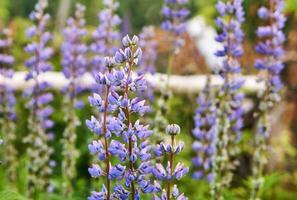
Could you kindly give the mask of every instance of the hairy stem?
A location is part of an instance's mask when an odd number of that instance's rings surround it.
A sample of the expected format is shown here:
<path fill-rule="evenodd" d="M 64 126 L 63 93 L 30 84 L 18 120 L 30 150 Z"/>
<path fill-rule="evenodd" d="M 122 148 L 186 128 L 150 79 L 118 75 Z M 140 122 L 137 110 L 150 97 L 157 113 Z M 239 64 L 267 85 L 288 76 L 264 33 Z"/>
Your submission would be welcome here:
<path fill-rule="evenodd" d="M 129 168 L 132 174 L 133 172 L 134 174 L 134 166 L 133 161 L 130 160 L 132 154 L 133 144 L 132 139 L 133 138 L 129 137 L 129 145 L 128 149 L 129 153 Z M 128 106 L 125 109 L 125 113 L 127 120 L 127 127 L 130 127 L 131 121 L 131 113 Z M 135 194 L 135 186 L 134 179 L 131 183 L 131 200 L 134 200 Z M 127 100 L 129 97 L 129 87 L 128 82 L 125 87 L 124 95 Z M 133 63 L 131 62 L 127 63 L 129 64 L 128 75 L 128 79 L 131 75 L 131 72 Z"/>
<path fill-rule="evenodd" d="M 110 87 L 109 85 L 107 86 L 106 87 L 105 104 L 105 106 L 104 104 L 105 109 L 103 117 L 103 126 L 104 140 L 105 148 L 106 160 L 105 158 L 106 166 L 106 177 L 107 195 L 107 200 L 110 200 L 110 182 L 109 178 L 110 168 L 110 155 L 108 149 L 109 149 L 109 145 L 107 135 L 106 136 L 107 130 L 107 121 L 108 103 L 108 96 L 110 91 Z"/>
<path fill-rule="evenodd" d="M 170 173 L 170 177 L 172 177 L 173 171 L 174 169 L 173 168 L 174 158 L 174 154 L 175 153 L 171 152 L 169 156 Z M 167 199 L 170 200 L 171 198 L 171 181 L 172 183 L 171 179 L 169 182 L 168 180 L 167 189 Z M 173 150 L 175 147 L 175 137 L 173 134 L 171 137 L 171 144 L 172 150 L 173 152 Z"/>

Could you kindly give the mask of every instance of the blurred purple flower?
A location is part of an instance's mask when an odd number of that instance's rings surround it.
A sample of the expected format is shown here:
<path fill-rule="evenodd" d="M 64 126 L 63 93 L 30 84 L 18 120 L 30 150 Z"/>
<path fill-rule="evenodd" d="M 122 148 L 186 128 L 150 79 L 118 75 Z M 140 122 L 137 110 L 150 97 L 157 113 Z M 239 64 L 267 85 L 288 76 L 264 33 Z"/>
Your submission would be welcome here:
<path fill-rule="evenodd" d="M 104 61 L 106 56 L 113 56 L 118 48 L 118 42 L 120 39 L 121 35 L 118 31 L 121 20 L 119 16 L 115 14 L 116 9 L 119 7 L 119 3 L 115 0 L 103 0 L 104 8 L 98 15 L 99 20 L 100 24 L 97 29 L 93 33 L 94 43 L 91 44 L 90 49 L 95 55 L 92 60 L 91 64 L 93 73 L 103 72 L 105 69 L 105 65 Z"/>
<path fill-rule="evenodd" d="M 216 153 L 213 159 L 203 163 L 203 168 L 208 170 L 212 165 L 217 166 L 210 170 L 212 171 L 211 178 L 212 193 L 213 199 L 222 198 L 223 193 L 222 192 L 223 188 L 229 186 L 233 174 L 230 169 L 234 168 L 236 165 L 236 156 L 239 152 L 237 144 L 241 137 L 241 130 L 243 125 L 242 116 L 244 113 L 242 106 L 243 95 L 239 91 L 244 82 L 241 77 L 241 67 L 239 59 L 243 54 L 243 50 L 242 43 L 244 38 L 244 34 L 241 28 L 241 25 L 245 20 L 242 0 L 228 0 L 224 1 L 218 1 L 216 8 L 219 15 L 215 22 L 219 29 L 219 32 L 215 40 L 222 44 L 222 49 L 217 51 L 215 55 L 222 58 L 221 70 L 220 73 L 224 81 L 224 83 L 218 95 L 219 102 L 218 109 L 218 117 L 220 121 L 216 140 L 217 142 L 204 150 L 209 153 Z M 222 183 L 221 179 L 227 179 L 229 180 Z M 203 131 L 201 135 L 207 134 Z M 214 133 L 214 130 L 209 131 Z M 219 176 L 223 173 L 222 177 Z"/>
<path fill-rule="evenodd" d="M 6 29 L 0 30 L 0 75 L 2 80 L 4 80 L 0 85 L 0 116 L 1 114 L 0 123 L 0 132 L 3 133 L 3 139 L 5 140 L 4 151 L 3 149 L 4 155 L 4 162 L 7 174 L 10 181 L 15 182 L 17 174 L 16 173 L 18 161 L 17 152 L 16 148 L 14 147 L 14 143 L 16 138 L 15 131 L 15 127 L 16 113 L 15 109 L 16 99 L 14 94 L 14 90 L 9 83 L 13 77 L 14 73 L 12 66 L 14 63 L 14 57 L 10 54 L 10 50 L 12 43 L 12 36 L 10 30 Z"/>
<path fill-rule="evenodd" d="M 172 41 L 173 49 L 175 53 L 179 52 L 179 49 L 183 46 L 184 42 L 182 38 L 179 38 L 181 34 L 186 31 L 186 25 L 184 21 L 188 16 L 190 14 L 189 10 L 183 7 L 183 5 L 189 2 L 186 0 L 164 0 L 165 3 L 163 9 L 162 8 L 162 13 L 165 19 L 161 24 L 161 28 L 167 31 L 173 35 Z"/>
<path fill-rule="evenodd" d="M 52 166 L 50 166 L 50 158 L 53 152 L 52 148 L 48 146 L 49 137 L 47 135 L 47 130 L 53 127 L 53 122 L 49 118 L 52 111 L 48 104 L 53 100 L 53 95 L 45 90 L 49 87 L 48 83 L 39 81 L 40 75 L 52 69 L 52 66 L 48 60 L 51 56 L 53 52 L 51 48 L 47 47 L 48 42 L 50 41 L 52 37 L 50 33 L 45 30 L 50 19 L 49 15 L 44 12 L 48 4 L 47 0 L 39 0 L 35 7 L 35 10 L 30 13 L 30 18 L 34 23 L 34 25 L 28 28 L 26 32 L 28 38 L 29 38 L 33 41 L 25 47 L 25 51 L 32 56 L 24 63 L 29 70 L 28 74 L 26 77 L 26 81 L 32 80 L 34 84 L 33 87 L 25 91 L 24 95 L 31 98 L 27 104 L 28 109 L 30 109 L 30 114 L 28 119 L 30 132 L 24 139 L 25 143 L 30 144 L 27 151 L 28 153 L 30 166 L 29 167 L 29 191 L 30 195 L 34 194 L 35 190 L 45 190 L 47 185 L 49 184 L 48 176 L 52 173 Z"/>

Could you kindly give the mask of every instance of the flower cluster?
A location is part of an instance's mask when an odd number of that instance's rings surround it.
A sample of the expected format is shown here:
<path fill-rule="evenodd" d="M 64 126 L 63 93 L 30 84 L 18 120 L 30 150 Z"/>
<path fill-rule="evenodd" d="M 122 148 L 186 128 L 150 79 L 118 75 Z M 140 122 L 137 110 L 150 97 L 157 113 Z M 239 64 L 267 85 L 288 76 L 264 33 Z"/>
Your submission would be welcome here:
<path fill-rule="evenodd" d="M 258 15 L 262 20 L 267 22 L 267 25 L 259 26 L 256 32 L 257 35 L 260 40 L 256 46 L 256 50 L 262 57 L 256 60 L 254 65 L 256 69 L 266 72 L 264 80 L 266 88 L 260 96 L 261 100 L 258 111 L 256 114 L 258 120 L 257 123 L 257 133 L 254 138 L 255 148 L 253 163 L 253 177 L 251 199 L 259 199 L 258 193 L 263 183 L 263 167 L 266 163 L 266 147 L 267 137 L 269 137 L 269 112 L 280 99 L 279 91 L 282 87 L 282 83 L 280 79 L 279 74 L 284 67 L 282 60 L 284 53 L 282 46 L 286 39 L 285 35 L 282 30 L 284 27 L 286 19 L 283 13 L 284 7 L 284 0 L 270 0 L 269 7 L 260 7 L 258 10 Z"/>
<path fill-rule="evenodd" d="M 183 32 L 185 32 L 186 28 L 185 19 L 190 13 L 188 9 L 184 7 L 188 0 L 164 0 L 164 5 L 162 11 L 162 13 L 165 19 L 161 24 L 161 28 L 170 33 L 166 39 L 169 43 L 170 47 L 167 69 L 167 82 L 165 86 L 161 91 L 161 96 L 158 100 L 159 109 L 156 113 L 155 122 L 155 126 L 154 131 L 158 133 L 158 137 L 162 136 L 161 132 L 162 133 L 168 123 L 167 116 L 169 112 L 169 101 L 172 93 L 169 87 L 169 83 L 171 72 L 175 59 L 175 55 L 179 53 L 180 49 L 184 44 L 184 40 L 180 37 Z"/>
<path fill-rule="evenodd" d="M 171 38 L 173 44 L 174 42 L 174 52 L 177 53 L 182 46 L 183 46 L 184 42 L 179 36 L 186 30 L 186 26 L 185 22 L 184 22 L 186 18 L 190 13 L 188 9 L 183 7 L 187 2 L 188 4 L 188 0 L 164 0 L 165 5 L 164 6 L 162 10 L 162 13 L 165 19 L 161 24 L 161 28 L 173 34 L 173 38 Z"/>
<path fill-rule="evenodd" d="M 263 26 L 258 27 L 257 32 L 256 30 L 257 36 L 262 40 L 257 44 L 256 48 L 256 52 L 264 56 L 260 59 L 257 59 L 255 63 L 255 69 L 267 71 L 267 85 L 269 89 L 269 96 L 267 100 L 273 103 L 279 100 L 278 92 L 282 88 L 282 84 L 280 79 L 279 74 L 284 67 L 282 60 L 282 56 L 284 55 L 284 51 L 282 47 L 283 43 L 285 42 L 286 38 L 282 30 L 284 27 L 286 19 L 283 14 L 284 4 L 284 0 L 272 0 L 271 9 L 264 7 L 259 8 L 258 12 L 258 16 L 263 20 L 268 21 L 270 20 L 269 25 Z"/>
<path fill-rule="evenodd" d="M 154 74 L 156 71 L 156 65 L 155 67 L 157 56 L 157 43 L 155 39 L 155 30 L 153 26 L 147 26 L 143 28 L 142 31 L 139 36 L 140 38 L 139 46 L 141 47 L 143 51 L 143 55 L 141 59 L 139 65 L 139 69 L 138 67 L 137 72 L 138 74 L 149 73 Z"/>
<path fill-rule="evenodd" d="M 144 27 L 140 35 L 139 34 L 140 39 L 139 46 L 143 51 L 143 55 L 141 59 L 139 65 L 139 69 L 138 67 L 137 72 L 140 76 L 141 75 L 146 73 L 153 74 L 157 71 L 155 66 L 157 57 L 157 44 L 154 38 L 155 38 L 155 32 L 154 27 L 150 26 L 146 27 Z M 154 99 L 154 87 L 153 85 L 148 83 L 147 88 L 144 93 L 138 95 L 140 95 L 144 99 L 148 99 L 151 101 L 155 100 Z"/>
<path fill-rule="evenodd" d="M 30 97 L 27 107 L 30 111 L 29 122 L 29 128 L 30 132 L 24 139 L 25 143 L 30 144 L 27 150 L 30 161 L 29 162 L 29 192 L 32 196 L 37 190 L 41 190 L 48 186 L 47 176 L 52 173 L 52 168 L 50 163 L 50 157 L 54 150 L 48 146 L 48 140 L 53 137 L 53 133 L 47 133 L 47 130 L 53 127 L 54 123 L 48 118 L 54 110 L 48 105 L 53 99 L 53 95 L 45 90 L 50 86 L 47 82 L 40 81 L 39 78 L 41 74 L 50 70 L 51 70 L 52 66 L 48 61 L 52 54 L 52 49 L 46 46 L 52 37 L 50 33 L 46 31 L 46 26 L 50 19 L 49 15 L 44 12 L 48 4 L 47 0 L 39 0 L 35 7 L 35 10 L 30 15 L 30 19 L 36 24 L 27 29 L 26 33 L 27 37 L 32 39 L 34 41 L 25 47 L 25 51 L 32 55 L 25 63 L 26 67 L 30 70 L 26 76 L 27 81 L 33 80 L 34 84 L 29 90 L 25 91 L 25 96 Z"/>
<path fill-rule="evenodd" d="M 0 75 L 4 81 L 0 86 L 0 117 L 1 115 L 0 122 L 0 131 L 5 141 L 4 153 L 5 157 L 4 162 L 7 169 L 7 173 L 10 181 L 14 181 L 16 178 L 17 156 L 17 152 L 14 146 L 15 134 L 15 126 L 14 122 L 16 118 L 15 107 L 16 100 L 14 94 L 13 88 L 9 85 L 9 81 L 13 78 L 14 73 L 11 67 L 14 62 L 14 57 L 9 54 L 9 51 L 12 44 L 11 32 L 7 29 L 3 29 L 0 33 Z"/>
<path fill-rule="evenodd" d="M 66 117 L 65 115 L 65 121 L 67 122 L 67 126 L 63 134 L 63 154 L 64 158 L 62 164 L 63 175 L 65 180 L 64 185 L 63 191 L 67 194 L 72 192 L 71 180 L 73 179 L 76 173 L 75 167 L 76 161 L 77 156 L 78 158 L 78 152 L 75 147 L 76 139 L 76 128 L 80 123 L 74 108 L 80 108 L 84 106 L 83 102 L 78 99 L 78 95 L 83 92 L 84 88 L 79 84 L 79 80 L 81 76 L 83 76 L 86 71 L 87 62 L 85 56 L 86 51 L 87 53 L 87 46 L 82 42 L 87 33 L 86 29 L 84 28 L 85 24 L 84 14 L 85 10 L 85 6 L 80 4 L 76 4 L 76 9 L 74 18 L 69 18 L 67 21 L 67 26 L 63 32 L 64 38 L 64 42 L 61 47 L 63 57 L 62 64 L 63 68 L 63 72 L 66 78 L 70 81 L 68 85 L 63 89 L 66 94 L 66 98 L 64 100 Z"/>
<path fill-rule="evenodd" d="M 193 129 L 192 133 L 195 139 L 192 145 L 192 149 L 196 154 L 192 161 L 194 167 L 196 171 L 193 173 L 192 177 L 195 179 L 202 179 L 206 178 L 210 182 L 212 182 L 214 177 L 213 176 L 212 169 L 214 161 L 216 151 L 217 127 L 217 113 L 215 105 L 210 91 L 206 90 L 201 93 L 197 99 L 198 108 L 196 109 L 196 113 L 194 119 L 195 124 L 195 128 Z"/>
<path fill-rule="evenodd" d="M 236 160 L 233 160 L 239 152 L 238 146 L 237 144 L 241 136 L 242 120 L 243 110 L 241 104 L 243 96 L 239 91 L 244 81 L 240 78 L 241 70 L 239 59 L 243 53 L 242 43 L 244 38 L 244 34 L 241 29 L 241 25 L 245 19 L 242 4 L 242 0 L 229 0 L 225 2 L 221 1 L 217 3 L 216 8 L 219 15 L 215 22 L 220 30 L 220 32 L 215 40 L 223 45 L 223 49 L 216 52 L 216 56 L 223 58 L 221 74 L 224 79 L 224 83 L 219 95 L 219 113 L 220 125 L 218 133 L 218 137 L 216 146 L 217 150 L 215 161 L 216 169 L 221 172 L 224 171 L 224 177 L 219 177 L 215 171 L 214 174 L 213 195 L 223 195 L 220 191 L 224 188 L 223 186 L 229 185 L 232 178 L 232 171 L 237 164 Z"/>
<path fill-rule="evenodd" d="M 114 14 L 119 5 L 119 3 L 114 0 L 104 0 L 103 3 L 105 7 L 99 14 L 98 16 L 100 24 L 93 34 L 93 38 L 95 41 L 90 47 L 92 52 L 96 54 L 92 60 L 92 72 L 95 73 L 100 72 L 105 69 L 104 56 L 113 56 L 118 48 L 117 41 L 121 40 L 120 39 L 121 35 L 118 31 L 118 27 L 121 23 L 121 19 L 118 15 Z"/>
<path fill-rule="evenodd" d="M 170 143 L 163 143 L 158 144 L 154 150 L 155 156 L 159 157 L 167 155 L 167 164 L 165 168 L 160 162 L 156 164 L 152 171 L 153 175 L 159 180 L 167 184 L 166 189 L 162 189 L 158 182 L 155 183 L 155 199 L 166 200 L 174 199 L 183 200 L 187 199 L 182 192 L 181 195 L 176 185 L 173 186 L 173 190 L 171 191 L 172 184 L 175 180 L 179 180 L 188 173 L 189 169 L 188 167 L 185 167 L 183 163 L 179 162 L 175 165 L 174 160 L 175 156 L 183 150 L 184 146 L 183 142 L 176 143 L 176 137 L 180 132 L 180 127 L 176 124 L 171 124 L 166 127 L 166 134 L 170 136 Z M 157 196 L 160 192 L 162 193 L 160 198 Z"/>
<path fill-rule="evenodd" d="M 150 160 L 151 156 L 150 151 L 151 147 L 146 139 L 151 136 L 152 132 L 147 125 L 142 124 L 139 119 L 133 122 L 132 115 L 136 117 L 141 116 L 149 110 L 149 107 L 145 105 L 145 100 L 141 100 L 137 97 L 132 97 L 140 91 L 145 90 L 146 86 L 145 80 L 143 76 L 132 76 L 132 68 L 137 65 L 141 57 L 142 53 L 141 49 L 137 47 L 139 38 L 135 35 L 131 40 L 129 36 L 125 36 L 122 41 L 124 48 L 117 51 L 114 57 L 105 57 L 105 63 L 106 69 L 104 73 L 100 72 L 95 75 L 96 82 L 100 85 L 105 86 L 105 95 L 95 94 L 88 99 L 91 105 L 97 107 L 98 111 L 103 114 L 97 119 L 92 116 L 91 119 L 86 121 L 88 128 L 98 136 L 103 137 L 102 142 L 100 139 L 92 141 L 89 145 L 89 149 L 92 154 L 97 154 L 101 164 L 105 163 L 104 170 L 102 165 L 94 164 L 89 168 L 89 172 L 92 177 L 97 178 L 103 176 L 106 180 L 106 186 L 103 184 L 101 192 L 93 192 L 88 200 L 107 199 L 140 199 L 141 193 L 149 193 L 153 192 L 155 187 L 146 178 L 151 172 Z M 116 157 L 121 164 L 115 164 L 111 163 L 111 156 Z M 117 180 L 111 194 L 110 181 Z"/>
<path fill-rule="evenodd" d="M 61 49 L 63 58 L 62 60 L 63 72 L 66 78 L 70 80 L 70 82 L 67 87 L 62 90 L 67 91 L 68 98 L 73 99 L 74 107 L 79 108 L 83 108 L 83 102 L 75 98 L 75 97 L 83 91 L 83 89 L 78 83 L 80 77 L 86 72 L 87 62 L 85 55 L 87 51 L 87 47 L 83 40 L 87 34 L 87 30 L 84 28 L 85 24 L 84 14 L 85 10 L 85 6 L 80 4 L 76 4 L 76 9 L 74 18 L 69 18 L 67 21 L 67 27 L 63 31 L 64 38 L 64 42 L 61 46 Z"/>

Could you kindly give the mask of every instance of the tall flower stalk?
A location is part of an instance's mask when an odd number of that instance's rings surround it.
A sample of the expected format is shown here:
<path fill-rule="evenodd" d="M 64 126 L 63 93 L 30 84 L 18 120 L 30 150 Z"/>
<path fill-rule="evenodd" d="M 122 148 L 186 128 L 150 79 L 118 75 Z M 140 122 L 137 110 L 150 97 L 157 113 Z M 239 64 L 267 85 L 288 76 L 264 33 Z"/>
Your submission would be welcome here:
<path fill-rule="evenodd" d="M 9 85 L 9 81 L 13 78 L 14 70 L 13 72 L 12 66 L 14 62 L 14 58 L 9 51 L 12 44 L 12 39 L 10 30 L 6 29 L 2 29 L 0 33 L 0 75 L 3 79 L 3 81 L 0 85 L 0 132 L 5 142 L 4 151 L 4 163 L 6 168 L 7 176 L 11 182 L 15 181 L 17 177 L 16 171 L 17 165 L 17 152 L 14 146 L 14 142 L 16 138 L 15 131 L 15 118 L 16 120 L 15 106 L 16 100 L 14 94 L 14 89 Z"/>
<path fill-rule="evenodd" d="M 105 65 L 104 60 L 105 56 L 113 56 L 119 47 L 119 42 L 121 35 L 118 30 L 121 23 L 121 20 L 119 16 L 115 14 L 116 9 L 119 7 L 119 3 L 114 0 L 103 0 L 104 9 L 98 14 L 99 21 L 99 25 L 97 29 L 93 32 L 93 36 L 94 42 L 90 47 L 91 51 L 95 54 L 91 64 L 92 68 L 92 72 L 96 74 L 96 73 L 100 72 L 105 69 Z"/>
<path fill-rule="evenodd" d="M 256 135 L 254 137 L 254 142 L 255 148 L 253 157 L 252 180 L 252 190 L 250 199 L 253 200 L 260 199 L 259 192 L 264 182 L 263 173 L 265 165 L 267 162 L 266 153 L 267 143 L 270 132 L 270 123 L 269 125 L 270 112 L 274 107 L 276 103 L 280 101 L 280 90 L 282 87 L 282 83 L 280 79 L 279 74 L 284 67 L 282 60 L 282 58 L 284 51 L 282 46 L 286 39 L 286 38 L 282 30 L 284 28 L 286 19 L 283 14 L 284 6 L 284 0 L 269 0 L 269 5 L 266 7 L 260 7 L 258 10 L 258 15 L 263 21 L 267 22 L 267 25 L 259 26 L 256 32 L 260 40 L 256 47 L 257 53 L 261 55 L 261 58 L 257 59 L 254 65 L 255 68 L 265 73 L 265 77 L 263 77 L 266 87 L 264 91 L 260 94 L 261 102 L 260 102 L 256 116 L 258 120 L 257 123 Z"/>
<path fill-rule="evenodd" d="M 48 105 L 53 99 L 53 95 L 45 90 L 49 87 L 49 84 L 39 79 L 40 75 L 47 71 L 51 70 L 52 66 L 48 61 L 52 54 L 52 49 L 46 46 L 51 39 L 51 34 L 45 30 L 50 19 L 49 15 L 44 12 L 48 4 L 47 0 L 39 0 L 35 7 L 35 10 L 30 15 L 30 19 L 36 24 L 27 29 L 26 33 L 27 37 L 32 39 L 34 41 L 25 47 L 26 52 L 32 55 L 25 63 L 26 67 L 30 70 L 26 76 L 26 81 L 33 81 L 33 86 L 25 92 L 25 96 L 30 97 L 30 99 L 26 106 L 30 111 L 28 120 L 29 130 L 29 134 L 24 138 L 24 142 L 28 144 L 27 152 L 29 160 L 28 164 L 29 164 L 28 190 L 29 196 L 33 197 L 35 195 L 40 191 L 44 190 L 49 184 L 48 176 L 52 173 L 52 169 L 50 159 L 53 149 L 48 145 L 49 135 L 47 134 L 47 130 L 53 127 L 53 122 L 48 118 L 54 110 Z"/>
<path fill-rule="evenodd" d="M 176 124 L 171 124 L 166 127 L 166 134 L 170 136 L 170 142 L 166 143 L 160 143 L 154 150 L 155 156 L 160 157 L 166 155 L 167 159 L 167 165 L 165 168 L 161 163 L 157 163 L 152 170 L 153 175 L 155 176 L 157 180 L 163 181 L 166 188 L 162 190 L 159 183 L 155 183 L 155 193 L 156 191 L 155 199 L 166 200 L 174 199 L 183 200 L 187 199 L 184 194 L 180 194 L 179 190 L 176 184 L 174 186 L 173 183 L 177 180 L 179 180 L 189 172 L 189 168 L 184 166 L 184 164 L 179 162 L 175 165 L 175 159 L 176 155 L 182 151 L 184 147 L 184 143 L 179 141 L 178 145 L 176 141 L 176 137 L 180 132 L 180 127 Z M 162 192 L 161 198 L 157 197 L 159 192 Z"/>
<path fill-rule="evenodd" d="M 192 161 L 195 171 L 192 176 L 195 179 L 205 179 L 212 184 L 214 176 L 212 171 L 213 169 L 213 165 L 215 157 L 216 149 L 218 127 L 217 112 L 216 104 L 214 96 L 208 84 L 203 91 L 202 91 L 197 99 L 197 103 L 198 107 L 196 110 L 194 119 L 195 127 L 192 131 L 193 137 L 194 135 L 195 140 L 192 145 L 192 149 L 196 154 Z"/>
<path fill-rule="evenodd" d="M 154 186 L 145 177 L 151 173 L 150 168 L 150 146 L 146 140 L 153 132 L 148 129 L 148 125 L 141 124 L 140 120 L 133 121 L 132 116 L 138 117 L 143 115 L 149 109 L 144 100 L 140 100 L 136 97 L 132 98 L 137 92 L 145 89 L 146 84 L 143 76 L 132 77 L 132 71 L 135 65 L 137 65 L 142 53 L 139 47 L 137 47 L 139 38 L 135 36 L 130 40 L 129 36 L 125 36 L 122 41 L 124 48 L 117 51 L 114 57 L 109 57 L 105 58 L 105 65 L 107 69 L 105 73 L 100 72 L 95 76 L 98 84 L 105 86 L 105 95 L 95 94 L 89 98 L 90 104 L 97 107 L 99 112 L 103 113 L 98 120 L 94 117 L 86 121 L 88 127 L 96 134 L 103 137 L 103 142 L 100 140 L 94 140 L 89 146 L 90 153 L 97 153 L 99 158 L 105 165 L 104 171 L 98 164 L 94 164 L 88 169 L 91 176 L 97 178 L 102 176 L 105 177 L 106 186 L 103 184 L 101 192 L 93 192 L 88 200 L 103 199 L 140 199 L 141 193 L 150 193 L 154 191 Z M 111 163 L 111 156 L 117 157 L 122 164 L 115 164 Z M 109 182 L 113 180 L 118 180 L 113 189 L 111 187 Z M 118 139 L 110 139 L 113 135 Z"/>
<path fill-rule="evenodd" d="M 72 193 L 72 181 L 76 174 L 76 160 L 78 156 L 78 152 L 75 146 L 77 137 L 76 133 L 76 129 L 80 124 L 79 120 L 74 108 L 79 108 L 83 107 L 83 102 L 79 100 L 78 95 L 83 92 L 83 88 L 79 83 L 80 78 L 86 71 L 87 62 L 85 58 L 85 54 L 87 50 L 87 46 L 82 42 L 87 33 L 86 29 L 84 28 L 85 24 L 84 14 L 85 10 L 85 6 L 80 4 L 76 4 L 76 9 L 74 17 L 67 20 L 67 26 L 63 32 L 64 38 L 64 42 L 61 48 L 63 57 L 62 64 L 63 68 L 63 72 L 66 78 L 70 81 L 64 90 L 66 94 L 66 98 L 64 100 L 66 117 L 65 115 L 65 121 L 67 122 L 67 126 L 65 130 L 64 130 L 62 143 L 63 143 L 63 153 L 64 158 L 62 162 L 62 172 L 64 180 L 63 190 L 64 194 L 68 195 Z"/>
<path fill-rule="evenodd" d="M 219 1 L 216 6 L 219 16 L 216 20 L 216 24 L 220 30 L 216 40 L 223 45 L 223 49 L 216 52 L 216 55 L 223 58 L 221 74 L 224 80 L 224 83 L 221 89 L 218 97 L 219 105 L 218 115 L 219 119 L 219 128 L 216 143 L 215 160 L 213 164 L 213 172 L 214 180 L 212 183 L 212 189 L 211 193 L 213 199 L 224 199 L 223 194 L 224 188 L 229 186 L 231 181 L 232 181 L 233 171 L 237 164 L 235 157 L 240 152 L 237 144 L 241 136 L 242 120 L 243 108 L 242 110 L 241 103 L 243 96 L 239 91 L 244 81 L 240 77 L 241 73 L 241 69 L 239 61 L 239 57 L 241 57 L 243 53 L 242 43 L 244 35 L 241 29 L 241 25 L 244 21 L 244 13 L 242 5 L 242 0 L 228 0 L 225 2 Z"/>
<path fill-rule="evenodd" d="M 160 135 L 165 128 L 168 123 L 167 116 L 169 112 L 169 107 L 168 102 L 171 96 L 171 91 L 169 87 L 170 78 L 172 69 L 174 62 L 175 57 L 179 52 L 181 48 L 184 44 L 184 40 L 180 35 L 186 31 L 186 24 L 185 22 L 186 18 L 190 13 L 188 9 L 184 7 L 188 2 L 188 0 L 164 0 L 164 5 L 162 10 L 162 14 L 165 20 L 161 24 L 162 29 L 168 32 L 168 36 L 165 40 L 170 44 L 168 55 L 167 74 L 167 81 L 165 87 L 161 89 L 161 97 L 158 101 L 159 108 L 156 114 L 156 127 L 160 127 L 155 130 Z"/>
<path fill-rule="evenodd" d="M 140 41 L 139 46 L 143 51 L 143 55 L 141 59 L 139 64 L 139 68 L 137 69 L 137 73 L 140 75 L 147 73 L 150 74 L 154 74 L 156 71 L 156 65 L 155 67 L 157 56 L 157 44 L 155 39 L 155 32 L 154 27 L 150 26 L 149 26 L 142 28 L 142 31 L 139 36 L 140 37 Z M 143 92 L 145 93 L 139 94 L 144 99 L 148 99 L 151 101 L 155 100 L 154 99 L 154 86 L 148 82 L 147 86 L 147 90 Z"/>
<path fill-rule="evenodd" d="M 142 31 L 139 36 L 140 39 L 139 43 L 139 47 L 142 48 L 143 52 L 143 55 L 141 59 L 139 64 L 139 68 L 137 69 L 137 73 L 140 74 L 149 73 L 154 74 L 156 71 L 157 48 L 157 43 L 155 39 L 156 35 L 155 30 L 153 26 L 147 26 L 143 28 Z"/>
<path fill-rule="evenodd" d="M 161 24 L 161 28 L 168 32 L 170 34 L 168 39 L 169 41 L 172 45 L 171 50 L 176 54 L 179 52 L 180 48 L 184 45 L 184 41 L 181 37 L 181 34 L 186 31 L 186 25 L 185 21 L 186 17 L 190 14 L 188 9 L 183 7 L 187 2 L 188 4 L 188 0 L 164 0 L 164 6 L 162 10 L 162 13 L 165 19 Z"/>
<path fill-rule="evenodd" d="M 163 15 L 165 19 L 161 24 L 161 28 L 169 33 L 169 35 L 167 38 L 168 42 L 172 45 L 170 47 L 169 56 L 167 70 L 168 80 L 166 90 L 168 90 L 169 76 L 170 78 L 171 70 L 172 66 L 174 62 L 174 56 L 179 53 L 180 49 L 184 44 L 184 41 L 180 35 L 186 31 L 186 25 L 185 21 L 186 17 L 190 14 L 189 10 L 186 8 L 184 8 L 185 4 L 188 3 L 188 0 L 164 0 L 164 5 L 162 11 L 162 15 Z"/>

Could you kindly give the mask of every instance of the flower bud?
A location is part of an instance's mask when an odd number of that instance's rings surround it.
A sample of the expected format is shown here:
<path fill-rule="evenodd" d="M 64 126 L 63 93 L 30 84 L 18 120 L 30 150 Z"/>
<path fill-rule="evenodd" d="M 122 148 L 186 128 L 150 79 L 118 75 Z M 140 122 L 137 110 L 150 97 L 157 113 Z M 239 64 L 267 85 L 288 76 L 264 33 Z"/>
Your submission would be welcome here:
<path fill-rule="evenodd" d="M 129 47 L 130 46 L 132 42 L 129 36 L 130 35 L 126 35 L 122 40 L 122 43 L 124 47 Z"/>
<path fill-rule="evenodd" d="M 135 34 L 132 39 L 132 45 L 137 45 L 139 40 L 139 39 Z"/>
<path fill-rule="evenodd" d="M 180 129 L 179 125 L 175 124 L 171 124 L 167 126 L 166 129 L 166 133 L 170 135 L 178 135 L 180 133 Z"/>
<path fill-rule="evenodd" d="M 121 50 L 119 51 L 117 51 L 114 57 L 115 62 L 118 63 L 122 63 L 126 60 L 125 53 Z"/>
<path fill-rule="evenodd" d="M 115 59 L 112 57 L 105 57 L 104 62 L 105 62 L 105 66 L 110 69 L 114 67 L 115 65 Z"/>

